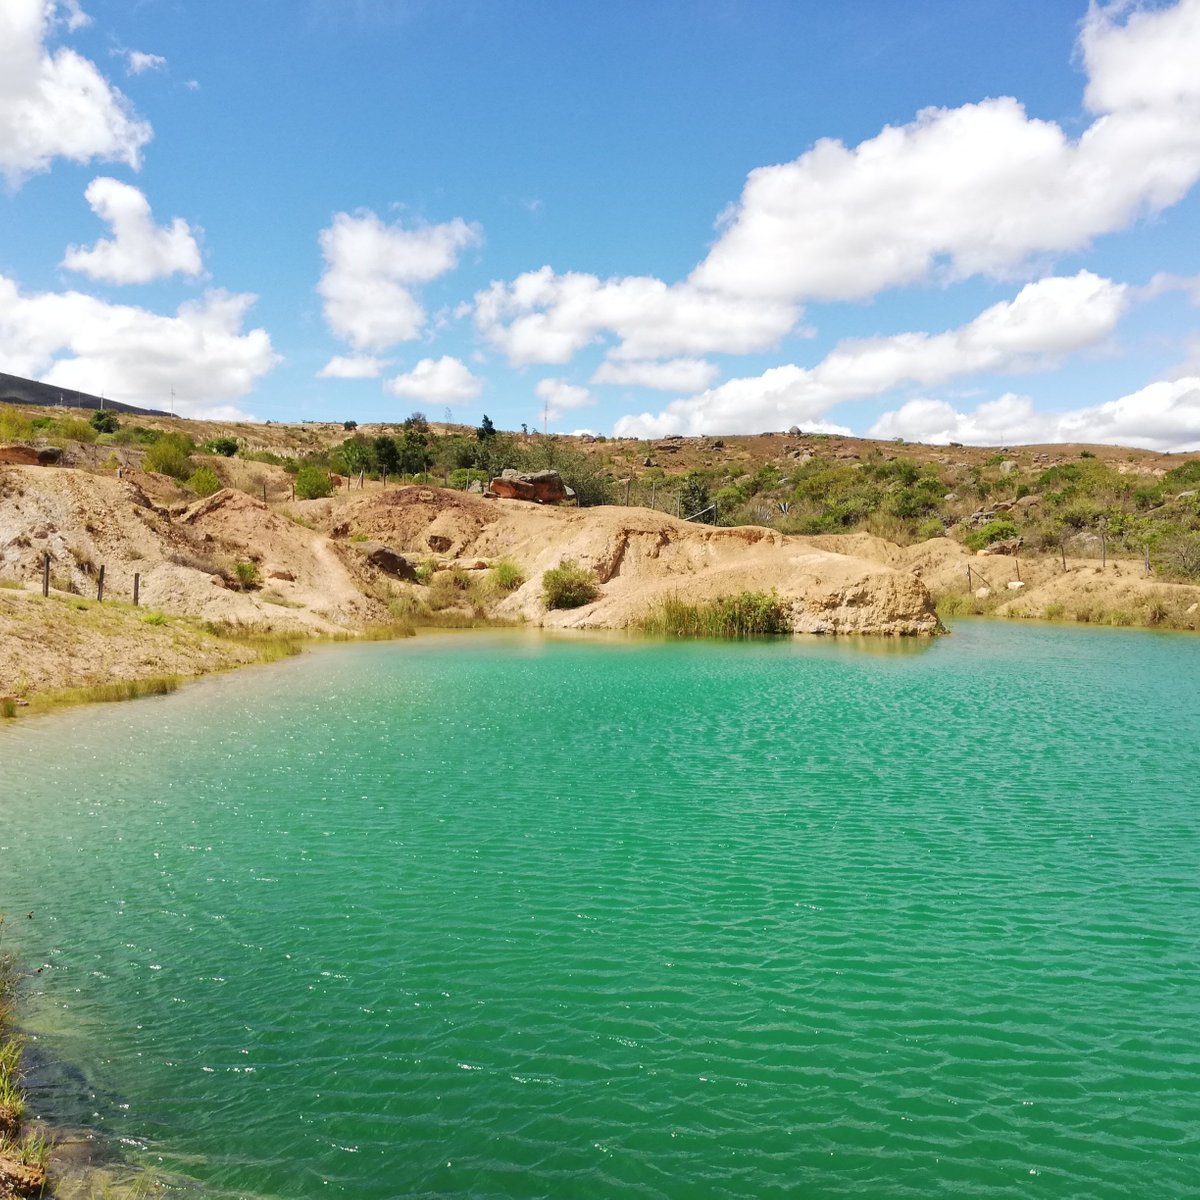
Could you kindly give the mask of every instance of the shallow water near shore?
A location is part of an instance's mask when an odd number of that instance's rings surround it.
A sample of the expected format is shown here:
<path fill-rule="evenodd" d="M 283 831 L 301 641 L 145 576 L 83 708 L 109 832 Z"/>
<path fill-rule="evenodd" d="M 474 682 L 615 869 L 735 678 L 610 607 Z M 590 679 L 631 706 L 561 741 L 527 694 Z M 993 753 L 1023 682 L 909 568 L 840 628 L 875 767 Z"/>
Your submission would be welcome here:
<path fill-rule="evenodd" d="M 192 1178 L 203 1195 L 270 1197 L 1102 1197 L 1195 1195 L 1200 1153 L 1200 638 L 965 620 L 936 643 L 854 640 L 685 645 L 495 632 L 332 649 L 278 666 L 208 680 L 171 696 L 74 712 L 0 728 L 0 909 L 11 913 L 5 944 L 40 966 L 27 1014 L 41 1046 L 81 1070 L 87 1085 L 37 1093 L 34 1106 L 98 1126 L 139 1161 Z"/>

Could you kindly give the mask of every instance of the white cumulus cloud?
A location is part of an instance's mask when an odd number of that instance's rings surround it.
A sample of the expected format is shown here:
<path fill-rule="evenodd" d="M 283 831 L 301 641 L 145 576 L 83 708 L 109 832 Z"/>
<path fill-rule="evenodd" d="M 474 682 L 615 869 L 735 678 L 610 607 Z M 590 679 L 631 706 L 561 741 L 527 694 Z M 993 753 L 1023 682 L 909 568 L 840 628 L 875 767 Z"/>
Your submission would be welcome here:
<path fill-rule="evenodd" d="M 591 382 L 641 387 L 678 393 L 703 390 L 712 384 L 720 371 L 715 364 L 696 358 L 677 358 L 668 360 L 654 360 L 606 361 L 600 365 L 591 377 Z"/>
<path fill-rule="evenodd" d="M 5 346 L 5 370 L 72 390 L 106 395 L 135 405 L 165 408 L 174 389 L 177 412 L 194 417 L 216 412 L 250 392 L 257 382 L 280 361 L 267 332 L 261 328 L 244 331 L 244 321 L 255 296 L 211 290 L 201 300 L 183 304 L 173 316 L 161 315 L 136 306 L 111 304 L 78 292 L 22 293 L 15 281 L 0 275 L 0 345 Z"/>
<path fill-rule="evenodd" d="M 712 352 L 745 353 L 768 349 L 794 326 L 800 311 L 791 303 L 731 297 L 686 284 L 670 285 L 650 276 L 629 276 L 603 281 L 593 275 L 580 273 L 556 274 L 549 266 L 523 274 L 510 283 L 496 281 L 475 296 L 475 325 L 490 344 L 503 351 L 512 365 L 567 363 L 581 348 L 609 334 L 620 340 L 610 355 L 616 359 L 644 360 L 675 355 L 700 355 Z"/>
<path fill-rule="evenodd" d="M 4 0 L 0 5 L 0 169 L 11 186 L 18 186 L 29 174 L 47 170 L 56 157 L 82 163 L 95 159 L 123 162 L 135 169 L 139 166 L 141 149 L 152 138 L 151 126 L 137 115 L 126 98 L 105 79 L 94 63 L 68 48 L 48 49 L 47 39 L 59 25 L 54 0 Z M 77 5 L 67 5 L 62 23 L 71 32 L 87 21 Z"/>
<path fill-rule="evenodd" d="M 178 273 L 194 277 L 203 272 L 201 253 L 192 229 L 184 219 L 176 218 L 166 227 L 155 226 L 149 202 L 139 189 L 110 177 L 97 177 L 89 185 L 84 195 L 93 211 L 112 228 L 114 238 L 98 240 L 91 248 L 70 246 L 61 265 L 95 279 L 120 284 L 144 283 Z"/>
<path fill-rule="evenodd" d="M 964 413 L 943 400 L 916 399 L 880 417 L 869 432 L 871 437 L 908 439 L 943 444 L 953 441 L 977 445 L 1060 443 L 1109 443 L 1162 451 L 1200 451 L 1200 375 L 1168 381 L 1157 381 L 1133 393 L 1099 405 L 1058 412 L 1038 412 L 1028 397 L 1009 394 Z"/>
<path fill-rule="evenodd" d="M 336 214 L 331 225 L 320 232 L 320 243 L 326 267 L 317 289 L 324 302 L 324 314 L 330 330 L 360 351 L 380 350 L 420 336 L 427 322 L 427 314 L 412 290 L 454 269 L 463 251 L 482 242 L 482 228 L 458 218 L 444 224 L 387 224 L 371 211 Z"/>
<path fill-rule="evenodd" d="M 433 401 L 446 403 L 464 401 L 477 397 L 482 389 L 482 383 L 461 360 L 450 356 L 443 356 L 438 359 L 427 358 L 420 360 L 412 370 L 388 380 L 387 387 L 394 395 L 428 402 Z"/>
<path fill-rule="evenodd" d="M 816 430 L 830 408 L 842 402 L 882 394 L 898 384 L 938 385 L 960 375 L 982 372 L 1047 369 L 1064 355 L 1103 342 L 1114 330 L 1130 304 L 1128 287 L 1083 271 L 1072 277 L 1051 277 L 1027 285 L 1010 301 L 999 302 L 962 327 L 939 334 L 909 332 L 882 338 L 846 340 L 812 369 L 789 364 L 772 368 L 758 376 L 734 379 L 690 398 L 675 400 L 662 413 L 622 417 L 614 429 L 622 436 L 659 436 L 669 432 L 739 433 L 799 425 Z"/>
<path fill-rule="evenodd" d="M 785 300 L 849 300 L 922 279 L 941 266 L 953 277 L 1012 273 L 1038 254 L 1079 250 L 1094 239 L 1177 203 L 1200 178 L 1200 0 L 1181 0 L 1171 7 L 1131 11 L 1130 3 L 1092 4 L 1082 27 L 1081 54 L 1089 79 L 1084 100 L 1096 119 L 1074 140 L 1056 123 L 1031 118 L 1014 98 L 996 98 L 952 109 L 927 108 L 909 125 L 887 128 L 855 148 L 827 138 L 794 161 L 751 171 L 739 201 L 723 216 L 721 237 L 690 278 L 694 285 L 732 295 Z"/>
<path fill-rule="evenodd" d="M 358 379 L 378 378 L 387 364 L 386 360 L 371 356 L 357 355 L 359 356 L 333 356 L 317 374 L 317 378 Z"/>

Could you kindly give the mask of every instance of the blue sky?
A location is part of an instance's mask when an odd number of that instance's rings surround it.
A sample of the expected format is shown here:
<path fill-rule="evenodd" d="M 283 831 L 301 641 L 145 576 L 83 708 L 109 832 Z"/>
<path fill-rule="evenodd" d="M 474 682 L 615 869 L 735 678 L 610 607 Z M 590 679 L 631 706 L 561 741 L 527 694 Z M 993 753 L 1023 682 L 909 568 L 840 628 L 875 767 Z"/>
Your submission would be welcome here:
<path fill-rule="evenodd" d="M 153 407 L 263 419 L 399 420 L 415 409 L 464 421 L 650 436 L 801 428 L 979 444 L 1098 439 L 1180 450 L 1200 442 L 1200 0 L 1087 5 L 1086 0 L 913 0 L 567 3 L 484 0 L 2 0 L 0 25 L 0 369 Z"/>

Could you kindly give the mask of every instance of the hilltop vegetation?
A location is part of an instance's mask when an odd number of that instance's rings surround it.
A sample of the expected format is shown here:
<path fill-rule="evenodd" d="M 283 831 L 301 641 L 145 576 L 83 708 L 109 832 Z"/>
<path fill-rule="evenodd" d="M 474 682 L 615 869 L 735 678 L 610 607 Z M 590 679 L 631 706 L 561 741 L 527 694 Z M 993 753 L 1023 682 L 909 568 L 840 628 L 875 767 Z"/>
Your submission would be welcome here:
<path fill-rule="evenodd" d="M 479 427 L 434 425 L 418 412 L 396 424 L 359 426 L 354 422 L 290 425 L 240 425 L 106 414 L 0 406 L 0 442 L 26 441 L 76 449 L 85 466 L 137 466 L 179 481 L 181 493 L 210 495 L 216 482 L 256 492 L 295 485 L 298 498 L 330 495 L 340 479 L 432 483 L 461 490 L 482 484 L 505 469 L 558 469 L 582 506 L 628 503 L 719 526 L 760 525 L 803 536 L 866 532 L 904 546 L 945 535 L 973 550 L 1020 538 L 1024 553 L 1148 556 L 1162 578 L 1200 579 L 1200 457 L 1103 447 L 1064 446 L 993 449 L 909 445 L 800 433 L 717 438 L 664 438 L 655 442 L 499 432 L 485 415 Z M 248 474 L 249 463 L 276 470 Z"/>

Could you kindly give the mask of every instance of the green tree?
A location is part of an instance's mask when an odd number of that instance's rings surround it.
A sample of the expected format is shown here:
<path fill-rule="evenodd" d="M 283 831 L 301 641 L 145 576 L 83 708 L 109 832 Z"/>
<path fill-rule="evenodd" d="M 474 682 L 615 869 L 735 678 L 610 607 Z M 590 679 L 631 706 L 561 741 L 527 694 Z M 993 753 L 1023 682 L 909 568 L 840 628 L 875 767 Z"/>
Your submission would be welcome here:
<path fill-rule="evenodd" d="M 496 430 L 494 424 L 488 415 L 484 414 L 480 425 L 476 431 L 476 437 L 480 442 L 488 441 L 496 435 Z"/>
<path fill-rule="evenodd" d="M 335 454 L 346 475 L 355 475 L 373 469 L 374 461 L 371 443 L 364 438 L 356 435 L 342 443 Z"/>
<path fill-rule="evenodd" d="M 381 475 L 397 475 L 401 469 L 401 457 L 394 439 L 385 435 L 381 435 L 375 438 L 373 445 L 373 453 L 376 467 Z"/>
<path fill-rule="evenodd" d="M 410 474 L 416 474 L 425 471 L 429 460 L 428 437 L 417 426 L 405 428 L 395 445 L 398 461 L 398 469 Z"/>

